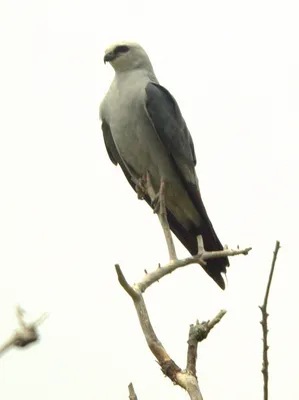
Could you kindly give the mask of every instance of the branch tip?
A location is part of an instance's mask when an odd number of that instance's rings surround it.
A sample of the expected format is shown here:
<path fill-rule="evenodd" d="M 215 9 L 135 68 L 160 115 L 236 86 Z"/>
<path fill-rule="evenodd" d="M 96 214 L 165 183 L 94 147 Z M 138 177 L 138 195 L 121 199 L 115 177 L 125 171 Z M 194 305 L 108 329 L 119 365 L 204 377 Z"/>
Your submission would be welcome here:
<path fill-rule="evenodd" d="M 115 264 L 115 267 L 119 282 L 124 289 L 130 296 L 133 300 L 139 299 L 138 298 L 139 296 L 137 292 L 130 286 L 126 280 L 124 275 L 119 265 L 120 264 Z"/>
<path fill-rule="evenodd" d="M 132 383 L 130 383 L 128 387 L 129 391 L 129 400 L 138 400 Z"/>

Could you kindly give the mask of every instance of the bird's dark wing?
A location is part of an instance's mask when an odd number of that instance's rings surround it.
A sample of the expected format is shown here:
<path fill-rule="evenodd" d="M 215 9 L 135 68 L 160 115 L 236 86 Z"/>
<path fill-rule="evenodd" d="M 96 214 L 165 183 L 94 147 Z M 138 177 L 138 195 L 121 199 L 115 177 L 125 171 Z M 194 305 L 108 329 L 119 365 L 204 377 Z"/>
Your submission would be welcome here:
<path fill-rule="evenodd" d="M 194 174 L 194 167 L 196 164 L 196 158 L 192 138 L 175 100 L 171 94 L 163 87 L 155 83 L 149 82 L 146 88 L 146 109 L 161 140 L 168 151 L 175 161 L 178 168 L 183 170 L 182 167 L 187 165 Z"/>
<path fill-rule="evenodd" d="M 150 82 L 146 88 L 146 110 L 159 137 L 164 146 L 167 150 L 175 168 L 185 188 L 201 216 L 209 226 L 210 222 L 200 196 L 195 171 L 196 159 L 193 142 L 191 136 L 177 104 L 172 95 L 163 87 L 155 83 Z"/>
<path fill-rule="evenodd" d="M 120 156 L 111 133 L 110 127 L 108 123 L 104 120 L 102 120 L 102 128 L 105 145 L 108 153 L 109 157 L 113 164 L 117 165 L 119 164 L 129 183 L 136 193 L 136 186 L 133 181 L 131 175 L 130 171 Z M 196 254 L 197 250 L 197 244 L 196 239 L 193 234 L 184 229 L 171 212 L 167 209 L 167 215 L 169 223 L 171 229 L 178 238 L 182 243 L 192 254 Z M 145 195 L 144 199 L 152 208 L 152 203 L 149 196 Z M 190 248 L 191 242 L 192 243 L 191 250 Z"/>
<path fill-rule="evenodd" d="M 163 87 L 155 83 L 149 82 L 146 88 L 146 110 L 153 125 L 161 141 L 172 159 L 173 165 L 180 177 L 181 181 L 200 216 L 203 221 L 202 225 L 196 228 L 194 232 L 188 232 L 193 234 L 192 239 L 187 244 L 183 243 L 193 255 L 197 253 L 197 246 L 196 235 L 201 234 L 203 237 L 205 249 L 209 251 L 222 250 L 223 248 L 215 232 L 208 216 L 201 197 L 197 182 L 195 171 L 196 159 L 193 142 L 190 133 L 182 116 L 179 107 L 171 94 Z M 224 282 L 220 272 L 226 272 L 226 267 L 229 263 L 227 258 L 211 259 L 207 265 L 206 272 L 224 289 Z M 179 235 L 173 230 L 180 240 L 180 236 L 186 237 L 184 230 L 180 229 Z"/>

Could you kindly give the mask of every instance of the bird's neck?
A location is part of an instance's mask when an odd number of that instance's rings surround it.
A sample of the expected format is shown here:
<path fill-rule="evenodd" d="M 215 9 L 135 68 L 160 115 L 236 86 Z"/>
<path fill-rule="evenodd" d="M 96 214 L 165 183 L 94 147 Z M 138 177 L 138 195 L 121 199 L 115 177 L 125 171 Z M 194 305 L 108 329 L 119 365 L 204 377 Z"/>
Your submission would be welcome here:
<path fill-rule="evenodd" d="M 133 80 L 131 81 L 136 81 L 141 79 L 144 80 L 152 81 L 153 82 L 158 83 L 158 81 L 152 68 L 146 68 L 148 69 L 142 68 L 135 68 L 137 69 L 122 71 L 116 71 L 115 76 L 115 80 L 118 81 L 124 81 L 124 80 L 128 81 Z"/>

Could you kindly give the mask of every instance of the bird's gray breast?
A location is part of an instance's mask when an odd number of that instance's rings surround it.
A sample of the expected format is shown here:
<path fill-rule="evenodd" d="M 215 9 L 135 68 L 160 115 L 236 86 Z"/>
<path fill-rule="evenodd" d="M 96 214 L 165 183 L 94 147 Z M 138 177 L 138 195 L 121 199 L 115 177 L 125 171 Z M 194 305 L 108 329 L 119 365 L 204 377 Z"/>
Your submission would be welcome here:
<path fill-rule="evenodd" d="M 154 175 L 159 175 L 158 171 L 161 158 L 163 159 L 162 154 L 165 150 L 161 143 L 149 118 L 145 108 L 145 89 L 147 82 L 142 80 L 138 84 L 135 80 L 120 82 L 114 82 L 105 100 L 104 111 L 104 117 L 109 124 L 113 138 L 120 155 L 124 161 L 138 177 L 144 176 L 148 170 Z"/>

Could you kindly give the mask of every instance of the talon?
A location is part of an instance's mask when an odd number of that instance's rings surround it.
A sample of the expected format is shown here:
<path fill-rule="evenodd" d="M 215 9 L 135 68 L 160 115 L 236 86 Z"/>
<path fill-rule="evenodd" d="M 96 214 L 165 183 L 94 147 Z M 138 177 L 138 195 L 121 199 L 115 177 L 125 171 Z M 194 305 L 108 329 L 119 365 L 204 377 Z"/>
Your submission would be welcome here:
<path fill-rule="evenodd" d="M 139 200 L 143 200 L 146 194 L 146 176 L 144 177 L 139 178 L 135 186 L 135 191 L 136 189 L 137 196 Z"/>
<path fill-rule="evenodd" d="M 143 191 L 138 185 L 135 185 L 135 189 L 137 194 L 137 196 L 139 200 L 143 200 L 144 198 L 145 193 Z"/>

